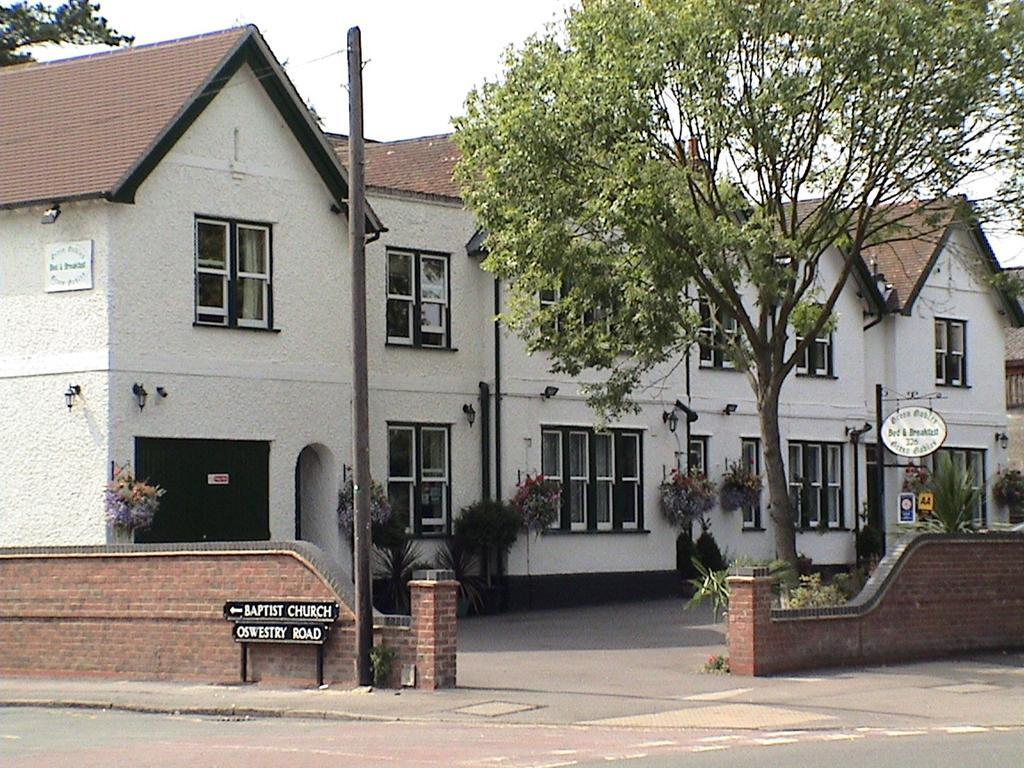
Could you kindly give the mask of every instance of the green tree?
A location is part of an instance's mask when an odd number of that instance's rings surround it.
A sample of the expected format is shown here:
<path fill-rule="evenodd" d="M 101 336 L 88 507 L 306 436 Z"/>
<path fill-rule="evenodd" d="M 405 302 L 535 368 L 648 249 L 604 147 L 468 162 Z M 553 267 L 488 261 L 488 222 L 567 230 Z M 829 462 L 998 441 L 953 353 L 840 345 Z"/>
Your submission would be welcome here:
<path fill-rule="evenodd" d="M 698 293 L 736 321 L 737 333 L 716 333 L 714 343 L 749 378 L 759 410 L 771 511 L 779 557 L 796 563 L 795 530 L 779 433 L 779 397 L 785 382 L 813 337 L 834 323 L 833 309 L 865 248 L 947 222 L 962 183 L 1006 160 L 993 138 L 1003 132 L 1015 102 L 1007 71 L 1020 49 L 1021 3 L 972 0 L 588 0 L 563 21 L 506 53 L 503 77 L 469 94 L 465 115 L 455 121 L 462 160 L 457 171 L 466 202 L 488 233 L 486 267 L 509 281 L 509 306 L 504 319 L 536 349 L 551 353 L 553 369 L 574 375 L 589 369 L 606 375 L 587 391 L 593 406 L 609 418 L 630 407 L 637 387 L 684 359 L 697 337 L 694 298 Z M 538 293 L 561 288 L 559 301 L 539 303 Z"/>
<path fill-rule="evenodd" d="M 109 27 L 106 19 L 98 15 L 100 6 L 87 0 L 71 0 L 56 7 L 40 2 L 31 4 L 24 2 L 0 5 L 0 67 L 33 60 L 31 55 L 21 49 L 40 44 L 103 44 L 113 46 L 131 43 L 134 38 L 120 34 Z"/>

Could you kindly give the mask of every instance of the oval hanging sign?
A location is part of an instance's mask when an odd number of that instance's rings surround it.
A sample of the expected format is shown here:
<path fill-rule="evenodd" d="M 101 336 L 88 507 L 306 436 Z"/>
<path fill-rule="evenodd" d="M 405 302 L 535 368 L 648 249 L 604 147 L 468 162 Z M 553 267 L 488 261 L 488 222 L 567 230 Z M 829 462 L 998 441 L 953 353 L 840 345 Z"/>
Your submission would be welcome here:
<path fill-rule="evenodd" d="M 928 408 L 917 406 L 898 408 L 886 418 L 882 425 L 882 441 L 890 451 L 897 455 L 912 458 L 920 458 L 931 454 L 941 447 L 947 436 L 947 425 L 939 414 Z"/>

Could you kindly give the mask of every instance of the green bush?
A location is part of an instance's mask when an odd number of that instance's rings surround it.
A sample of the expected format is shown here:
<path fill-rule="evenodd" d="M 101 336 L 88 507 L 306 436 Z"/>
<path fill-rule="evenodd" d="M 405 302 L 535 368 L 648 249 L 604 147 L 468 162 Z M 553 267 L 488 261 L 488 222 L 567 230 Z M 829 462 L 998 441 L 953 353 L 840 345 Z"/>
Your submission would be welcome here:
<path fill-rule="evenodd" d="M 370 659 L 372 670 L 374 685 L 378 687 L 384 687 L 387 683 L 390 677 L 393 666 L 394 660 L 397 654 L 395 649 L 384 645 L 371 647 L 370 654 Z"/>
<path fill-rule="evenodd" d="M 522 527 L 522 520 L 514 508 L 503 500 L 480 500 L 462 509 L 461 513 L 454 523 L 454 534 L 472 550 L 481 552 L 491 549 L 507 553 L 515 542 Z"/>
<path fill-rule="evenodd" d="M 702 532 L 696 543 L 696 558 L 704 565 L 707 570 L 714 571 L 722 570 L 726 568 L 727 564 L 723 555 L 713 535 L 708 527 L 702 526 Z"/>
<path fill-rule="evenodd" d="M 875 526 L 868 524 L 861 528 L 856 535 L 856 544 L 855 542 L 857 560 L 861 563 L 867 563 L 874 559 L 877 559 L 881 557 L 883 546 L 883 537 L 881 531 Z"/>
<path fill-rule="evenodd" d="M 954 464 L 948 455 L 940 454 L 931 481 L 931 490 L 934 496 L 934 511 L 918 523 L 918 528 L 931 532 L 952 533 L 973 531 L 973 511 L 979 502 L 980 490 L 973 488 L 973 481 L 967 468 Z"/>
<path fill-rule="evenodd" d="M 809 576 L 800 576 L 800 585 L 789 592 L 788 607 L 793 609 L 806 608 L 830 607 L 843 605 L 847 602 L 847 598 L 839 587 L 834 584 L 824 585 L 820 574 L 815 573 Z"/>
<path fill-rule="evenodd" d="M 483 605 L 483 600 L 481 592 L 482 586 L 481 581 L 478 575 L 479 563 L 462 539 L 454 537 L 441 546 L 436 555 L 435 564 L 438 569 L 453 571 L 455 579 L 459 582 L 459 598 L 479 613 Z"/>
<path fill-rule="evenodd" d="M 851 599 L 861 592 L 867 580 L 867 575 L 865 569 L 861 567 L 857 567 L 846 573 L 840 573 L 834 576 L 831 583 L 842 592 L 847 600 Z"/>
<path fill-rule="evenodd" d="M 694 594 L 686 605 L 687 609 L 695 608 L 706 600 L 711 600 L 715 620 L 718 620 L 719 615 L 727 611 L 729 606 L 730 592 L 727 581 L 728 569 L 710 570 L 696 557 L 691 561 L 699 576 L 689 581 L 694 587 Z"/>

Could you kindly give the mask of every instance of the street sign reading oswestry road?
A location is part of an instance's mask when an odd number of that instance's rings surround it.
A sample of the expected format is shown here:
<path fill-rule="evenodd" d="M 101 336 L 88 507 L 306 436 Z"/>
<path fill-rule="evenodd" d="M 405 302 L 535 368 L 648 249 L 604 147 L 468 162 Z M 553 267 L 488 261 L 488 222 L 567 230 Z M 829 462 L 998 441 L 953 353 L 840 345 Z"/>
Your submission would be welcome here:
<path fill-rule="evenodd" d="M 241 622 L 268 621 L 286 621 L 292 623 L 310 622 L 315 623 L 334 622 L 339 616 L 339 607 L 337 602 L 314 602 L 268 601 L 252 600 L 254 601 L 231 601 L 224 604 L 224 618 L 230 621 Z"/>
<path fill-rule="evenodd" d="M 233 637 L 236 642 L 319 644 L 326 642 L 329 628 L 325 625 L 297 624 L 265 623 L 252 624 L 247 623 L 239 623 L 233 627 Z"/>

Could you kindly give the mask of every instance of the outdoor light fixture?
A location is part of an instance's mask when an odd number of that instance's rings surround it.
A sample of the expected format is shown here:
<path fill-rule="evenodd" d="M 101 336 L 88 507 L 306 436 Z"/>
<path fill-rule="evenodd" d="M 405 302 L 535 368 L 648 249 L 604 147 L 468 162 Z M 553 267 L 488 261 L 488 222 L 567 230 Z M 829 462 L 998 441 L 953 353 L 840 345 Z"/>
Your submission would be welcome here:
<path fill-rule="evenodd" d="M 69 411 L 71 410 L 75 400 L 81 393 L 81 386 L 76 384 L 70 384 L 64 395 L 66 405 Z"/>
<path fill-rule="evenodd" d="M 1005 432 L 995 432 L 995 439 L 1002 449 L 1007 449 L 1009 440 L 1009 435 Z"/>
<path fill-rule="evenodd" d="M 134 383 L 132 387 L 132 393 L 141 412 L 144 408 L 149 394 L 141 383 Z"/>
<path fill-rule="evenodd" d="M 692 423 L 697 421 L 699 417 L 699 414 L 680 400 L 677 399 L 675 403 L 674 408 L 683 412 L 686 416 L 687 423 Z"/>
<path fill-rule="evenodd" d="M 462 406 L 462 410 L 465 415 L 467 420 L 470 427 L 472 427 L 475 421 L 476 416 L 476 412 L 472 404 L 467 403 Z"/>
<path fill-rule="evenodd" d="M 553 397 L 558 394 L 559 388 L 555 386 L 549 385 L 544 388 L 541 396 L 545 399 L 549 399 Z"/>
<path fill-rule="evenodd" d="M 157 394 L 159 395 L 161 399 L 166 398 L 168 395 L 166 388 L 162 386 L 157 386 L 156 389 Z"/>
<path fill-rule="evenodd" d="M 737 411 L 738 405 L 735 403 L 727 403 L 722 412 L 723 414 L 728 416 L 733 414 Z"/>
<path fill-rule="evenodd" d="M 55 203 L 44 213 L 41 219 L 41 224 L 50 224 L 54 223 L 61 213 L 61 209 L 59 203 Z"/>
<path fill-rule="evenodd" d="M 672 410 L 663 412 L 663 422 L 667 424 L 668 428 L 671 433 L 675 432 L 677 428 L 679 419 L 674 409 Z"/>

